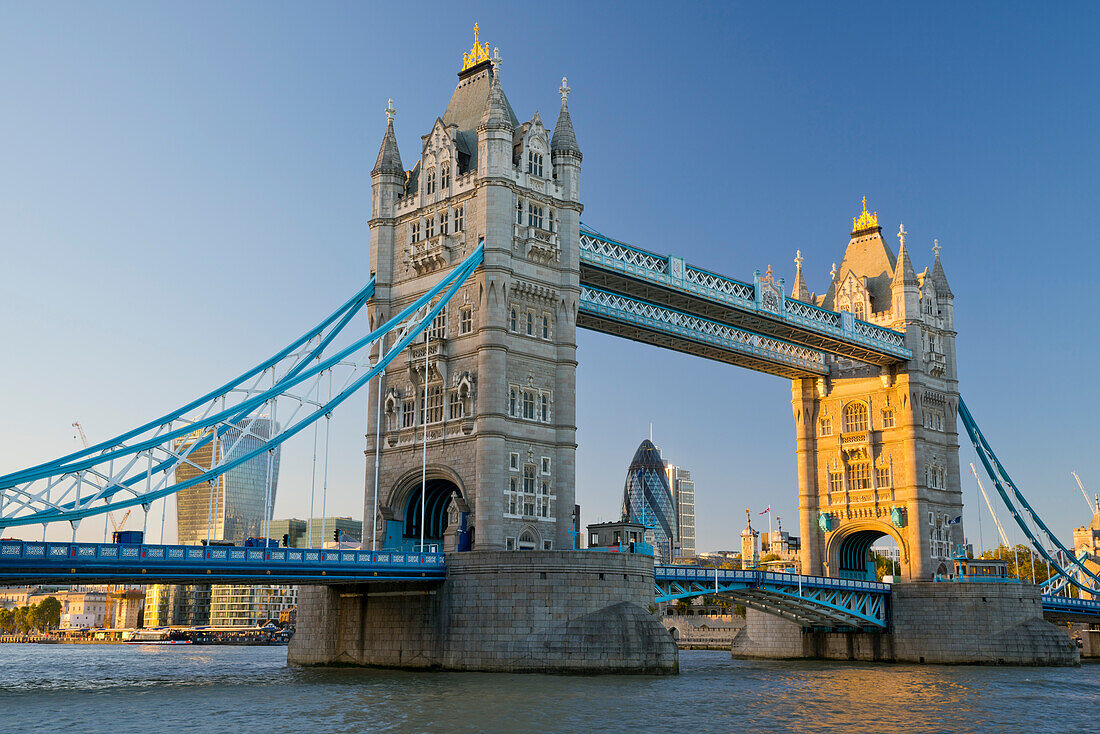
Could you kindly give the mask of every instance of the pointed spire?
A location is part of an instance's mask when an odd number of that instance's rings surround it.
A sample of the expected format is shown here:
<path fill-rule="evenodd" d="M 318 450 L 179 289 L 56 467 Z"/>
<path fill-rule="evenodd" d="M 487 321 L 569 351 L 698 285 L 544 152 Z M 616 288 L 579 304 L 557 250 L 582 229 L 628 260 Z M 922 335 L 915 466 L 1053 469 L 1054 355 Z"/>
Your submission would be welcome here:
<path fill-rule="evenodd" d="M 900 245 L 894 275 L 891 282 L 892 287 L 905 286 L 919 286 L 919 282 L 914 268 L 909 258 L 905 245 L 906 231 L 901 223 L 898 234 Z"/>
<path fill-rule="evenodd" d="M 484 113 L 481 120 L 481 125 L 509 129 L 513 129 L 509 116 L 507 103 L 500 82 L 502 59 L 499 54 L 499 49 L 495 48 L 492 60 L 493 64 L 492 69 L 489 95 Z"/>
<path fill-rule="evenodd" d="M 795 259 L 796 269 L 795 281 L 791 296 L 795 299 L 808 302 L 812 296 L 811 296 L 804 277 L 802 268 L 803 258 L 800 250 L 797 250 Z"/>
<path fill-rule="evenodd" d="M 395 113 L 392 97 L 389 101 L 386 109 L 387 121 L 387 127 L 375 166 L 372 170 L 372 175 L 386 173 L 404 175 L 404 170 L 401 160 L 393 125 L 393 120 Z"/>
<path fill-rule="evenodd" d="M 931 275 L 938 296 L 942 297 L 953 298 L 953 294 L 948 283 L 940 258 L 940 252 L 941 248 L 938 243 L 938 239 L 934 239 L 934 245 L 933 249 L 934 255 L 934 263 Z"/>
<path fill-rule="evenodd" d="M 563 152 L 580 153 L 568 108 L 567 99 L 571 90 L 568 85 L 566 77 L 563 77 L 559 92 L 562 100 L 559 114 L 551 140 L 551 152 Z"/>

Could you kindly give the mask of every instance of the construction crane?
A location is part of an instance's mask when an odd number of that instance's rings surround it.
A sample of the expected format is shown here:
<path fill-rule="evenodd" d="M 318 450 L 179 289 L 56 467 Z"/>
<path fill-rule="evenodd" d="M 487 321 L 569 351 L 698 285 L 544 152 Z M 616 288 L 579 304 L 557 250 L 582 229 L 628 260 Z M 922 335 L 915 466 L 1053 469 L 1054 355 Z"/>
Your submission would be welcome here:
<path fill-rule="evenodd" d="M 132 507 L 127 511 L 120 522 L 116 522 L 112 512 L 108 512 L 108 517 L 115 532 L 121 531 L 124 527 L 126 522 L 132 511 Z M 79 438 L 84 448 L 88 448 L 89 445 L 82 427 L 79 421 L 72 422 L 72 426 L 77 429 Z"/>
<path fill-rule="evenodd" d="M 1087 504 L 1089 505 L 1090 509 L 1094 514 L 1100 511 L 1100 506 L 1089 499 L 1081 481 L 1075 470 L 1072 474 Z"/>

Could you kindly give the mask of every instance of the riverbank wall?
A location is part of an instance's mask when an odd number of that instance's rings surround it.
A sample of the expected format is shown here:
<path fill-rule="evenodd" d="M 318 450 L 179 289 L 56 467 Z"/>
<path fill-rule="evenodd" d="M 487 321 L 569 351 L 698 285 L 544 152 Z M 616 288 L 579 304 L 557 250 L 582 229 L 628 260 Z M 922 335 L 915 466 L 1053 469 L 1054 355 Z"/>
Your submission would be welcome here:
<path fill-rule="evenodd" d="M 1043 619 L 1040 590 L 1034 585 L 981 582 L 958 583 L 911 582 L 893 585 L 890 595 L 890 628 L 879 632 L 831 632 L 803 628 L 782 618 L 748 609 L 745 629 L 732 641 L 731 652 L 735 657 L 779 659 L 807 658 L 939 664 L 990 664 L 1060 666 L 1079 665 L 1080 657 L 1076 644 L 1059 628 Z"/>
<path fill-rule="evenodd" d="M 645 555 L 575 551 L 475 552 L 447 554 L 447 580 L 433 586 L 404 582 L 301 588 L 296 631 L 288 649 L 288 662 L 304 665 L 344 664 L 403 668 L 517 672 L 618 673 L 669 674 L 678 671 L 678 652 L 674 640 L 649 610 L 653 597 L 653 558 Z"/>

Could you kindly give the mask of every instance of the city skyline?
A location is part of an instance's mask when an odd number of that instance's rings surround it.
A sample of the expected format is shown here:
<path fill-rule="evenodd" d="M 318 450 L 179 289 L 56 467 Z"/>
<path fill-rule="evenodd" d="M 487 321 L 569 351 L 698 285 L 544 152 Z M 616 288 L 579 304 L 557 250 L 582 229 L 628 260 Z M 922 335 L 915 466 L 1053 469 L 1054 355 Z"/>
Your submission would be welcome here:
<path fill-rule="evenodd" d="M 1070 365 L 1089 361 L 1098 345 L 1072 330 L 1064 316 L 1084 308 L 1085 279 L 1098 263 L 1085 217 L 1072 215 L 1096 196 L 1085 165 L 1096 149 L 1082 122 L 1092 102 L 1073 96 L 1073 60 L 1086 46 L 1058 10 L 1041 18 L 1060 53 L 1054 58 L 1019 12 L 993 19 L 990 36 L 1031 49 L 1029 67 L 984 43 L 953 45 L 952 40 L 982 16 L 964 8 L 956 26 L 945 27 L 929 14 L 895 11 L 822 19 L 846 37 L 904 27 L 891 51 L 863 51 L 880 64 L 837 47 L 817 71 L 808 63 L 820 38 L 783 60 L 755 41 L 753 33 L 779 24 L 771 11 L 754 9 L 716 16 L 736 33 L 731 59 L 700 42 L 655 61 L 645 54 L 700 10 L 663 31 L 644 13 L 626 24 L 652 43 L 635 50 L 612 38 L 603 54 L 623 54 L 622 89 L 586 55 L 593 30 L 578 28 L 569 65 L 531 43 L 521 10 L 481 19 L 483 37 L 502 50 L 505 85 L 516 106 L 552 115 L 558 77 L 569 75 L 574 125 L 586 155 L 582 191 L 586 223 L 603 232 L 742 278 L 770 264 L 792 284 L 794 251 L 801 248 L 811 290 L 823 291 L 863 194 L 880 214 L 888 240 L 905 220 L 918 271 L 931 264 L 932 238 L 938 238 L 957 299 L 961 389 L 1024 491 L 1048 488 L 1040 509 L 1064 537 L 1089 520 L 1069 471 L 1076 468 L 1090 493 L 1100 489 L 1100 468 L 1086 444 L 1095 389 L 1086 383 L 1083 398 L 1069 391 Z M 4 241 L 12 242 L 13 306 L 0 320 L 8 344 L 33 356 L 0 372 L 12 396 L 10 418 L 0 422 L 1 473 L 70 451 L 70 421 L 81 419 L 94 443 L 216 384 L 280 344 L 357 288 L 366 277 L 368 172 L 384 127 L 384 100 L 419 84 L 426 92 L 396 99 L 398 140 L 408 152 L 441 109 L 474 18 L 466 11 L 446 11 L 452 23 L 411 66 L 398 65 L 388 39 L 366 37 L 367 21 L 390 10 L 351 11 L 346 29 L 263 17 L 253 5 L 182 20 L 196 46 L 179 45 L 169 9 L 130 18 L 81 16 L 87 25 L 54 28 L 58 58 L 33 64 L 14 86 L 31 104 L 0 126 L 9 141 L 0 189 Z M 587 520 L 614 516 L 624 467 L 647 423 L 657 424 L 656 442 L 699 483 L 699 551 L 732 546 L 742 507 L 768 505 L 791 517 L 797 504 L 788 382 L 582 331 L 579 341 L 577 495 Z M 333 418 L 334 457 L 327 514 L 361 515 L 364 469 L 362 435 L 365 395 L 353 410 Z M 276 517 L 303 516 L 310 483 L 308 448 L 288 446 Z M 965 468 L 973 453 L 963 438 L 962 460 L 968 536 L 977 545 L 977 494 Z M 228 30 L 260 19 L 281 41 L 236 43 Z M 288 301 L 226 314 L 226 298 L 264 303 L 263 292 L 297 295 Z M 22 36 L 0 51 L 9 69 L 34 56 Z M 100 29 L 123 56 L 96 55 L 91 30 L 114 21 L 118 27 Z M 980 70 L 995 62 L 1016 72 L 987 90 Z M 190 271 L 202 252 L 226 262 L 226 272 Z M 660 403 L 632 400 L 640 386 L 657 384 L 668 393 Z M 754 116 L 741 115 L 715 91 L 753 100 Z M 637 155 L 658 134 L 665 162 Z M 701 82 L 698 70 L 721 65 L 729 77 Z M 1046 259 L 1043 240 L 1056 235 L 1064 252 Z M 903 56 L 918 53 L 927 76 L 915 76 Z M 151 59 L 148 70 L 125 65 L 128 53 Z M 644 203 L 657 195 L 673 197 L 658 212 Z M 105 169 L 112 177 L 104 191 L 89 186 Z M 690 193 L 674 192 L 685 175 L 695 182 Z M 812 18 L 786 29 L 801 39 Z M 391 69 L 392 78 L 372 78 L 365 69 Z M 66 344 L 81 344 L 83 359 L 73 360 Z M 577 9 L 598 26 L 602 11 Z M 1005 297 L 1038 288 L 1043 298 Z M 1074 119 L 1057 116 L 1064 104 L 1072 104 Z M 142 114 L 140 136 L 126 127 Z M 739 473 L 727 474 L 732 450 Z M 985 546 L 994 538 L 985 516 Z"/>

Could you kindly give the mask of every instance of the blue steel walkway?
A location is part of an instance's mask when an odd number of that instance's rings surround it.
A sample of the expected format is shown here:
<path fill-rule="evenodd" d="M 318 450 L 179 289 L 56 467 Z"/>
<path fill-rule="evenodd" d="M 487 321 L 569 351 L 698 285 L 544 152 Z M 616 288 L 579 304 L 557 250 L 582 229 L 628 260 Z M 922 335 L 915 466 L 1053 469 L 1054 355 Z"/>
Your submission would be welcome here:
<path fill-rule="evenodd" d="M 442 581 L 445 577 L 445 562 L 443 553 L 409 553 L 398 551 L 373 551 L 234 547 L 224 546 L 141 545 L 54 542 L 0 541 L 0 584 L 162 583 L 279 583 L 317 585 L 387 581 Z"/>
<path fill-rule="evenodd" d="M 1087 621 L 1082 618 L 1100 619 L 1100 600 L 1092 599 L 1084 599 L 1060 596 L 1051 594 L 1042 594 L 1042 603 L 1044 616 L 1053 617 L 1073 617 L 1077 621 Z"/>

